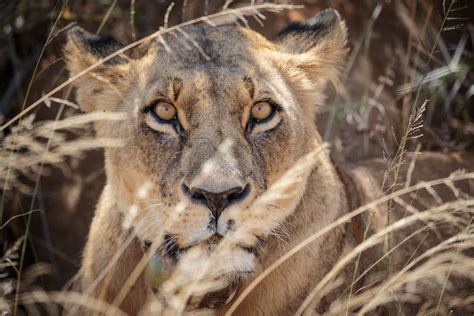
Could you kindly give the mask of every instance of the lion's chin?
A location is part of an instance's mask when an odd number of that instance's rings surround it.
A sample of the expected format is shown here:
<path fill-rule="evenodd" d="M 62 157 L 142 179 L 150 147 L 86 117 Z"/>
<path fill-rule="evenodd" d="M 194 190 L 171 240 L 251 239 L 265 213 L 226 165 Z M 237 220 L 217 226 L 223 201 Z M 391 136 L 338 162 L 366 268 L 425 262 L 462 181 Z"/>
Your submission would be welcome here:
<path fill-rule="evenodd" d="M 189 300 L 187 304 L 189 308 L 194 309 L 200 309 L 207 308 L 212 309 L 224 306 L 230 302 L 234 297 L 237 291 L 239 283 L 239 278 L 234 278 L 226 287 L 208 292 L 203 295 L 193 295 Z"/>
<path fill-rule="evenodd" d="M 188 309 L 216 308 L 221 307 L 229 303 L 235 295 L 237 291 L 241 275 L 235 267 L 230 269 L 229 263 L 235 260 L 229 260 L 229 254 L 221 253 L 216 249 L 223 238 L 219 236 L 212 236 L 212 237 L 194 246 L 181 250 L 178 258 L 173 258 L 168 255 L 158 252 L 150 259 L 150 275 L 153 287 L 157 292 L 162 294 L 166 297 L 174 297 L 186 304 Z M 215 256 L 216 252 L 220 255 Z"/>
<path fill-rule="evenodd" d="M 157 293 L 163 293 L 165 297 L 177 296 L 178 300 L 185 302 L 188 310 L 208 308 L 212 309 L 224 306 L 232 300 L 237 291 L 240 279 L 238 274 L 223 275 L 216 277 L 214 274 L 211 278 L 203 279 L 196 283 L 193 283 L 192 278 L 187 275 L 179 273 L 179 261 L 170 260 L 154 255 L 150 261 L 150 265 L 155 267 L 150 268 L 150 277 L 152 281 L 152 286 Z"/>

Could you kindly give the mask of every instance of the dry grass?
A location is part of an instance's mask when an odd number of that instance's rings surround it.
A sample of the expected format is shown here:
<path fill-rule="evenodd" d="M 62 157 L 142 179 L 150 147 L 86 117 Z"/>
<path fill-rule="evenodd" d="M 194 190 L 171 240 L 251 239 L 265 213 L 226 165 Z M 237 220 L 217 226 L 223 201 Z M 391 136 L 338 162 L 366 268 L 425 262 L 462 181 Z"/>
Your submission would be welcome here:
<path fill-rule="evenodd" d="M 459 180 L 474 179 L 473 172 L 453 174 L 449 177 L 411 185 L 409 180 L 400 188 L 399 174 L 407 152 L 423 143 L 422 130 L 436 135 L 432 123 L 437 117 L 433 114 L 438 94 L 443 101 L 442 107 L 449 115 L 451 129 L 472 135 L 470 128 L 473 122 L 468 116 L 469 110 L 458 105 L 472 76 L 469 72 L 472 68 L 462 57 L 466 49 L 467 36 L 461 37 L 453 53 L 441 45 L 443 32 L 449 31 L 446 21 L 456 13 L 456 2 L 448 1 L 441 26 L 430 25 L 431 14 L 424 20 L 416 20 L 416 6 L 399 5 L 398 12 L 408 29 L 405 77 L 397 92 L 409 110 L 404 117 L 405 124 L 393 155 L 387 156 L 387 169 L 383 189 L 377 200 L 353 210 L 320 231 L 316 232 L 292 249 L 257 276 L 232 304 L 227 312 L 229 316 L 257 285 L 283 263 L 302 249 L 337 227 L 383 203 L 401 206 L 409 215 L 400 220 L 387 219 L 387 227 L 373 235 L 365 234 L 363 242 L 343 257 L 333 269 L 308 294 L 297 313 L 303 314 L 327 293 L 343 285 L 338 280 L 339 273 L 349 264 L 355 262 L 357 267 L 364 250 L 383 245 L 386 254 L 366 270 L 354 275 L 349 289 L 331 305 L 331 312 L 338 314 L 352 312 L 362 314 L 377 310 L 379 306 L 419 302 L 428 289 L 438 289 L 421 307 L 420 313 L 447 314 L 452 307 L 473 306 L 474 296 L 456 297 L 446 290 L 458 279 L 474 281 L 474 259 L 467 254 L 474 248 L 474 229 L 472 221 L 474 200 L 455 188 Z M 23 237 L 10 244 L 0 260 L 0 309 L 17 313 L 20 305 L 33 314 L 39 304 L 51 315 L 60 313 L 60 307 L 68 306 L 70 314 L 80 307 L 99 313 L 118 315 L 124 314 L 118 308 L 131 286 L 148 264 L 149 258 L 145 255 L 112 305 L 89 296 L 108 271 L 104 271 L 95 284 L 81 294 L 71 291 L 52 292 L 41 290 L 35 283 L 39 276 L 49 271 L 43 265 L 24 268 L 24 261 L 32 214 L 37 211 L 32 201 L 29 209 L 8 218 L 3 217 L 13 191 L 36 196 L 39 182 L 50 166 L 66 169 L 68 157 L 80 157 L 84 152 L 98 148 L 122 146 L 119 139 L 95 138 L 90 125 L 101 120 L 121 120 L 125 117 L 119 113 L 76 114 L 66 118 L 61 118 L 66 107 L 76 107 L 72 101 L 54 96 L 76 80 L 102 63 L 152 39 L 158 39 L 166 47 L 162 34 L 178 32 L 199 50 L 197 44 L 187 37 L 181 27 L 197 23 L 215 25 L 232 22 L 248 25 L 249 16 L 262 24 L 265 11 L 280 12 L 297 7 L 288 5 L 253 3 L 247 6 L 224 10 L 169 27 L 170 5 L 165 13 L 164 27 L 126 46 L 76 75 L 59 84 L 27 106 L 25 97 L 21 111 L 3 124 L 0 131 L 9 131 L 1 140 L 0 157 L 0 184 L 3 188 L 0 221 L 0 230 L 23 217 L 27 218 Z M 194 279 L 184 279 L 176 272 L 162 287 L 162 297 L 144 308 L 148 311 L 161 312 L 168 311 L 184 313 L 187 300 L 194 294 L 221 287 L 220 283 L 209 277 L 211 268 L 222 265 L 221 255 L 231 251 L 234 236 L 244 232 L 237 230 L 234 235 L 227 236 Z M 359 125 L 369 125 L 371 111 L 380 108 L 380 97 L 387 81 L 377 82 L 369 95 L 364 96 L 360 107 L 346 104 L 352 100 L 348 89 L 332 111 L 326 133 L 328 137 L 342 111 L 346 117 L 357 117 Z M 390 257 L 414 236 L 425 232 L 442 230 L 446 226 L 458 227 L 458 232 L 427 251 L 414 255 L 402 270 L 392 268 Z M 302 183 L 303 174 L 310 172 L 318 155 L 327 148 L 318 148 L 304 157 L 255 203 L 254 207 L 261 207 L 289 194 L 286 189 Z M 353 66 L 370 43 L 373 28 L 383 7 L 381 1 L 375 7 L 363 34 L 353 49 L 345 79 L 348 84 Z M 439 203 L 415 213 L 410 204 L 405 203 L 401 198 L 420 190 L 426 190 Z M 51 107 L 51 102 L 62 104 L 54 120 L 38 121 L 29 113 L 42 105 Z M 362 276 L 382 266 L 385 274 L 372 285 L 361 291 L 355 291 L 356 284 Z M 442 201 L 436 196 L 435 187 L 448 185 L 459 198 L 454 201 Z M 425 224 L 397 244 L 391 239 L 392 234 L 402 231 L 420 221 Z M 98 32 L 102 29 L 118 2 L 114 1 L 101 21 Z M 135 2 L 131 1 L 128 21 L 134 31 Z M 435 34 L 428 52 L 422 42 L 427 34 Z M 440 147 L 461 148 L 450 139 Z M 195 258 L 191 252 L 180 265 L 190 264 Z M 47 39 L 48 44 L 58 30 L 54 24 Z M 276 230 L 286 215 L 282 218 L 272 219 Z M 111 258 L 110 269 L 122 254 L 117 253 L 117 257 Z M 240 229 L 250 229 L 259 223 L 249 223 Z M 444 60 L 437 59 L 436 50 L 445 56 Z M 10 278 L 12 269 L 17 278 Z M 364 102 L 372 105 L 363 109 Z M 57 19 L 63 14 L 63 6 Z M 431 12 L 432 6 L 424 12 Z"/>

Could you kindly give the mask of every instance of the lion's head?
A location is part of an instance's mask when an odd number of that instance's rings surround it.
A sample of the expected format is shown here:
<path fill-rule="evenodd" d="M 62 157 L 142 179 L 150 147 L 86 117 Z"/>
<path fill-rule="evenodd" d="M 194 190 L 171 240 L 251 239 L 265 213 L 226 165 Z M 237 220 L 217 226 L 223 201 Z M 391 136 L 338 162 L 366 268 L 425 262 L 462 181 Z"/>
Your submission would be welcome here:
<path fill-rule="evenodd" d="M 249 29 L 230 25 L 216 26 L 192 26 L 170 32 L 145 42 L 141 53 L 128 51 L 97 65 L 106 56 L 122 47 L 112 38 L 99 38 L 77 28 L 71 31 L 66 49 L 67 65 L 73 76 L 90 67 L 94 67 L 75 81 L 78 101 L 84 111 L 126 112 L 126 121 L 98 123 L 96 127 L 98 135 L 123 138 L 126 146 L 106 149 L 107 188 L 116 201 L 117 211 L 123 213 L 124 228 L 131 228 L 146 247 L 151 247 L 164 262 L 177 263 L 194 249 L 199 249 L 196 259 L 209 256 L 223 238 L 238 231 L 248 217 L 262 224 L 233 236 L 233 248 L 221 255 L 226 267 L 213 268 L 214 277 L 231 274 L 234 278 L 254 270 L 266 239 L 272 232 L 274 223 L 283 219 L 294 210 L 304 190 L 304 185 L 295 186 L 297 193 L 282 198 L 257 215 L 250 206 L 270 187 L 321 141 L 314 123 L 316 107 L 324 102 L 324 91 L 328 83 L 337 81 L 346 53 L 346 38 L 345 27 L 337 12 L 327 9 L 307 22 L 289 25 L 274 42 Z M 191 275 L 199 263 L 185 268 Z M 277 213 L 285 209 L 283 218 Z"/>

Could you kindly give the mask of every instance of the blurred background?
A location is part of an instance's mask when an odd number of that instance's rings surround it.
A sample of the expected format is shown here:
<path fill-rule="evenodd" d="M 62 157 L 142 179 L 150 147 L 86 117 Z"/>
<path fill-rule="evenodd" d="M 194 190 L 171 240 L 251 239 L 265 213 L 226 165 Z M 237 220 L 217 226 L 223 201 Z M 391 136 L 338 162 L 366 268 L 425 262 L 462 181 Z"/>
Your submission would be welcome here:
<path fill-rule="evenodd" d="M 105 180 L 102 152 L 99 145 L 78 147 L 67 152 L 59 150 L 62 144 L 73 144 L 83 138 L 93 139 L 91 124 L 56 133 L 49 123 L 74 117 L 80 113 L 75 104 L 74 91 L 66 87 L 31 109 L 28 113 L 21 112 L 67 79 L 62 53 L 68 28 L 78 25 L 93 33 L 114 36 L 126 45 L 164 27 L 165 13 L 169 12 L 168 27 L 221 10 L 225 1 L 165 0 L 91 0 L 65 1 L 43 0 L 0 0 L 0 183 L 2 187 L 0 207 L 0 297 L 37 287 L 52 290 L 60 290 L 79 269 L 82 251 L 94 209 Z M 405 149 L 411 151 L 429 150 L 446 152 L 472 150 L 474 143 L 474 61 L 473 57 L 474 25 L 474 2 L 470 0 L 302 0 L 278 2 L 305 5 L 302 9 L 285 11 L 278 13 L 262 12 L 266 17 L 262 24 L 248 16 L 249 26 L 271 39 L 288 23 L 312 17 L 317 11 L 329 7 L 336 8 L 345 19 L 349 30 L 350 52 L 341 90 L 337 96 L 331 89 L 329 103 L 320 110 L 315 122 L 324 138 L 330 143 L 334 156 L 340 161 L 352 161 L 380 156 L 390 164 L 403 142 Z M 244 1 L 235 1 L 229 6 L 234 8 L 249 4 Z M 14 134 L 29 136 L 28 140 L 14 139 Z M 21 270 L 21 289 L 15 283 Z M 43 128 L 43 133 L 33 132 L 38 125 Z M 54 141 L 47 135 L 54 135 Z"/>

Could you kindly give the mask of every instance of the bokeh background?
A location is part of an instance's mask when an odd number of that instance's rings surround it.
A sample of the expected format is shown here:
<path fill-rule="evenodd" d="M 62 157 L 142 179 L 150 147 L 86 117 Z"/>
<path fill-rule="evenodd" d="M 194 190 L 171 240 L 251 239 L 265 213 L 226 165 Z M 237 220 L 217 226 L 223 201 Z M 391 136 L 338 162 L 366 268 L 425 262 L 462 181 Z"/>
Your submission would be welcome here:
<path fill-rule="evenodd" d="M 93 33 L 114 36 L 125 45 L 150 34 L 164 26 L 165 13 L 169 10 L 169 27 L 222 9 L 224 1 L 106 0 L 57 1 L 51 0 L 0 0 L 0 122 L 2 129 L 0 136 L 1 155 L 0 160 L 1 207 L 0 230 L 0 296 L 14 294 L 15 286 L 7 287 L 22 269 L 22 290 L 39 287 L 50 290 L 61 289 L 79 269 L 82 250 L 96 203 L 105 181 L 102 150 L 81 150 L 47 159 L 48 149 L 46 136 L 37 137 L 35 146 L 15 148 L 13 152 L 36 160 L 27 170 L 11 171 L 18 162 L 12 152 L 11 137 L 16 131 L 27 131 L 36 124 L 73 117 L 81 112 L 63 100 L 74 102 L 74 91 L 67 87 L 55 94 L 53 99 L 42 103 L 7 127 L 9 121 L 42 96 L 68 79 L 62 53 L 67 31 L 76 24 Z M 328 106 L 321 108 L 315 121 L 323 137 L 330 143 L 334 157 L 339 161 L 353 161 L 381 156 L 389 164 L 396 155 L 401 141 L 407 140 L 406 149 L 413 151 L 428 150 L 445 152 L 472 150 L 474 143 L 474 74 L 473 70 L 474 4 L 471 0 L 324 0 L 319 1 L 301 0 L 290 3 L 305 5 L 303 9 L 285 11 L 280 13 L 265 12 L 264 26 L 249 18 L 250 27 L 272 39 L 286 24 L 312 17 L 317 11 L 329 7 L 336 8 L 345 19 L 349 30 L 350 54 L 339 95 L 330 89 Z M 65 143 L 85 137 L 93 137 L 92 127 L 62 132 L 61 141 Z M 415 129 L 406 137 L 406 129 L 413 111 L 419 111 Z M 235 0 L 230 7 L 237 7 L 249 3 Z"/>

